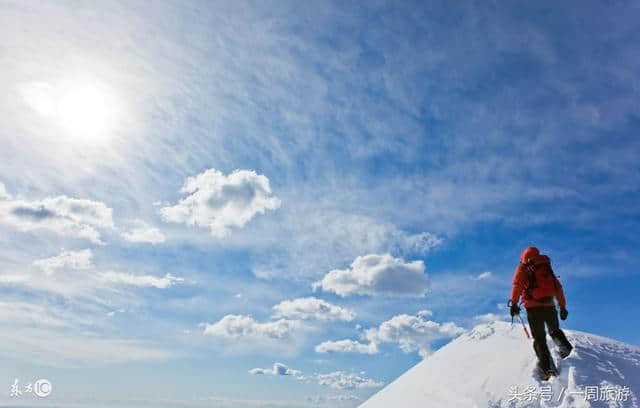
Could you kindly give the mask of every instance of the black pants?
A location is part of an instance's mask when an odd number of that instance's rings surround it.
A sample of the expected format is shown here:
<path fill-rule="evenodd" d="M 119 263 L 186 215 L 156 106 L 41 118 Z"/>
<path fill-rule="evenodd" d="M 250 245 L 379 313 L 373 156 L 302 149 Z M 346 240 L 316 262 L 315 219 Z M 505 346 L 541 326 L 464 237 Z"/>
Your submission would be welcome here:
<path fill-rule="evenodd" d="M 558 314 L 554 305 L 547 307 L 527 308 L 527 316 L 532 336 L 534 340 L 534 348 L 538 361 L 541 370 L 548 371 L 551 367 L 551 356 L 547 345 L 545 324 L 554 342 L 560 349 L 563 356 L 568 355 L 572 348 L 564 333 L 559 327 Z"/>

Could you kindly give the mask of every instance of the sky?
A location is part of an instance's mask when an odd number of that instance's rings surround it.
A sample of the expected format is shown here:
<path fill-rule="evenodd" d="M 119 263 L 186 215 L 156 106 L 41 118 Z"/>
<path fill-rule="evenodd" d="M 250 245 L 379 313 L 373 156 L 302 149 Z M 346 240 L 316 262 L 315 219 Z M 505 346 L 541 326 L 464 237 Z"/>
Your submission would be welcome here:
<path fill-rule="evenodd" d="M 0 325 L 0 406 L 219 407 L 354 407 L 456 336 L 482 322 L 509 319 L 506 303 L 520 251 L 532 244 L 549 256 L 565 290 L 570 318 L 562 325 L 640 345 L 637 315 L 640 178 L 640 4 L 632 1 L 533 2 L 441 1 L 402 2 L 176 1 L 0 1 Z M 22 390 L 42 378 L 53 385 L 50 396 L 10 395 L 16 379 Z"/>

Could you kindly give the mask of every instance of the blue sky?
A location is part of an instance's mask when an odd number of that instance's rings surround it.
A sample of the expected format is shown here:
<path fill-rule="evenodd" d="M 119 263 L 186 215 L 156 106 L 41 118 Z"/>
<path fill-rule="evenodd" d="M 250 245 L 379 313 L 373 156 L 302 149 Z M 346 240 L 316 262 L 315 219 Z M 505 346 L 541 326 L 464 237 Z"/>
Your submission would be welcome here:
<path fill-rule="evenodd" d="M 640 6 L 634 2 L 403 2 L 117 2 L 2 2 L 0 8 L 0 143 L 0 359 L 0 403 L 112 406 L 194 406 L 249 407 L 354 406 L 456 335 L 482 321 L 506 318 L 505 304 L 520 250 L 534 244 L 550 256 L 564 285 L 570 314 L 565 326 L 640 344 L 633 301 L 640 286 L 638 269 L 640 114 Z M 27 383 L 41 377 L 51 380 L 55 392 L 46 399 L 8 396 L 15 378 Z"/>

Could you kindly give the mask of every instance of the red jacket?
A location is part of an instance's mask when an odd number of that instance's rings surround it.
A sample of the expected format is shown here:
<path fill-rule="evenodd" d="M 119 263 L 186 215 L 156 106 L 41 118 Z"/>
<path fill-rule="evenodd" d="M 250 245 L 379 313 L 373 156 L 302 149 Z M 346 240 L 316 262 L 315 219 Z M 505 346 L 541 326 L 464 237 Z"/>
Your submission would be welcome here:
<path fill-rule="evenodd" d="M 531 247 L 526 249 L 523 252 L 521 256 L 521 262 L 516 269 L 513 278 L 513 286 L 511 296 L 511 300 L 512 304 L 517 304 L 522 295 L 523 301 L 524 308 L 530 308 L 550 306 L 554 306 L 553 298 L 546 302 L 533 299 L 527 295 L 526 290 L 529 284 L 529 279 L 526 271 L 522 264 L 531 258 L 544 258 L 549 259 L 545 256 L 540 254 L 536 248 Z M 558 305 L 561 309 L 566 308 L 566 301 L 562 286 L 556 278 L 555 292 L 554 295 L 558 302 Z"/>

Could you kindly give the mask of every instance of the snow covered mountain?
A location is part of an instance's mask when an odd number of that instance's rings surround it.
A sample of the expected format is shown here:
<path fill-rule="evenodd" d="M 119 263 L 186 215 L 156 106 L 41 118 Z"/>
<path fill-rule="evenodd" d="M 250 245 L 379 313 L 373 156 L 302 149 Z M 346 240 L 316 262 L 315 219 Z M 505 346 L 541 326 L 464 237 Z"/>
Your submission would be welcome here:
<path fill-rule="evenodd" d="M 536 362 L 531 340 L 527 340 L 520 325 L 503 322 L 496 322 L 478 326 L 440 349 L 415 366 L 361 405 L 360 408 L 394 408 L 517 407 L 636 407 L 640 407 L 640 348 L 610 339 L 582 332 L 565 330 L 566 335 L 575 347 L 570 356 L 564 360 L 560 360 L 549 337 L 548 342 L 558 366 L 560 376 L 550 381 L 539 381 L 536 375 Z"/>

